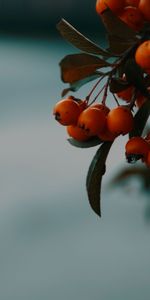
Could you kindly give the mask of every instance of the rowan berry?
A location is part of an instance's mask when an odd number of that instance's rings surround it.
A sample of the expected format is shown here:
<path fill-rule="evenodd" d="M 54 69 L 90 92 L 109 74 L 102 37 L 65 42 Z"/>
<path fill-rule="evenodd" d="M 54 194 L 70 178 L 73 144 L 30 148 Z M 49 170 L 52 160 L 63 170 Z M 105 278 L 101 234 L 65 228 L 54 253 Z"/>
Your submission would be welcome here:
<path fill-rule="evenodd" d="M 78 121 L 78 126 L 84 130 L 86 131 L 89 136 L 94 136 L 99 134 L 104 129 L 106 122 L 106 118 L 105 113 L 101 110 L 97 108 L 88 107 L 88 108 L 83 111 L 80 115 Z"/>
<path fill-rule="evenodd" d="M 96 104 L 92 104 L 91 107 L 94 107 L 99 109 L 103 111 L 105 114 L 106 116 L 108 114 L 110 110 L 106 105 L 99 103 L 94 103 Z"/>
<path fill-rule="evenodd" d="M 65 98 L 67 99 L 63 99 L 56 103 L 55 107 L 54 105 L 53 113 L 55 117 L 55 118 L 60 124 L 65 125 L 69 125 L 76 124 L 80 113 L 80 108 L 78 102 L 74 100 L 71 98 Z"/>
<path fill-rule="evenodd" d="M 133 86 L 129 86 L 129 87 L 115 94 L 119 97 L 119 98 L 126 101 L 126 102 L 130 102 L 134 91 L 134 87 Z"/>
<path fill-rule="evenodd" d="M 145 103 L 146 99 L 141 93 L 136 99 L 135 103 L 138 108 L 139 108 Z"/>
<path fill-rule="evenodd" d="M 142 161 L 146 161 L 145 160 L 150 149 L 150 147 L 146 140 L 141 137 L 133 137 L 127 142 L 125 147 L 126 151 L 126 155 L 128 162 L 133 162 L 137 160 L 138 159 L 142 159 Z"/>
<path fill-rule="evenodd" d="M 143 15 L 145 20 L 148 21 L 150 21 L 150 1 L 148 0 L 140 0 L 139 5 L 138 7 L 140 11 L 141 11 Z"/>
<path fill-rule="evenodd" d="M 147 40 L 145 41 L 139 45 L 135 53 L 135 59 L 137 64 L 141 66 L 144 70 L 148 69 L 149 71 L 150 67 L 150 40 Z"/>
<path fill-rule="evenodd" d="M 128 7 L 124 7 L 124 8 L 119 16 L 121 20 L 125 22 L 129 27 L 136 31 L 138 31 L 142 29 L 144 23 L 144 19 L 141 12 L 137 7 L 127 6 Z"/>
<path fill-rule="evenodd" d="M 87 101 L 88 100 L 78 100 L 79 108 L 81 113 L 84 109 L 86 109 L 88 104 Z"/>
<path fill-rule="evenodd" d="M 114 141 L 114 139 L 118 136 L 116 135 L 115 135 L 108 130 L 107 123 L 106 124 L 105 128 L 100 134 L 99 132 L 98 138 L 99 136 L 100 140 L 105 141 Z"/>
<path fill-rule="evenodd" d="M 121 10 L 124 6 L 125 2 L 125 0 L 97 0 L 96 3 L 96 11 L 99 15 L 100 14 L 109 7 L 112 11 L 116 13 Z"/>
<path fill-rule="evenodd" d="M 140 0 L 125 0 L 125 6 L 129 6 L 138 7 Z"/>
<path fill-rule="evenodd" d="M 89 137 L 87 133 L 85 132 L 87 131 L 82 130 L 82 129 L 75 125 L 68 125 L 67 127 L 67 131 L 68 135 L 78 141 L 85 141 L 89 139 Z"/>
<path fill-rule="evenodd" d="M 128 133 L 132 130 L 134 125 L 134 121 L 133 116 L 131 112 L 128 108 L 122 106 L 118 106 L 110 111 L 107 117 L 107 122 L 108 130 L 115 135 L 123 134 L 124 135 Z"/>

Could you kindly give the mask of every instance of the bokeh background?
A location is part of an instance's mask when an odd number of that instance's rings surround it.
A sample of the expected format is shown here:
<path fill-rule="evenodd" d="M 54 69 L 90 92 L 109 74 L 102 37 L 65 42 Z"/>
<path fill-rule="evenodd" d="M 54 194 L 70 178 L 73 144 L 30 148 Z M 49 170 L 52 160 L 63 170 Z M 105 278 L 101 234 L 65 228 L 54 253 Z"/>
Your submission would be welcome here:
<path fill-rule="evenodd" d="M 102 45 L 105 41 L 105 34 L 103 26 L 95 12 L 95 0 L 89 0 L 83 2 L 76 0 L 0 0 L 0 137 L 1 141 L 0 152 L 0 282 L 0 300 L 69 300 L 121 300 L 149 300 L 150 288 L 150 257 L 149 194 L 141 190 L 141 182 L 137 178 L 130 179 L 127 184 L 116 187 L 109 184 L 114 175 L 126 165 L 124 154 L 124 147 L 127 137 L 119 138 L 114 144 L 107 163 L 107 172 L 103 181 L 102 194 L 102 218 L 100 219 L 93 213 L 88 203 L 85 185 L 86 174 L 92 158 L 98 147 L 87 149 L 78 149 L 73 147 L 68 143 L 65 128 L 58 125 L 52 116 L 52 108 L 59 99 L 64 85 L 60 79 L 59 61 L 67 54 L 79 52 L 74 47 L 63 41 L 56 30 L 56 24 L 61 17 L 65 18 L 81 31 Z M 81 97 L 85 97 L 91 87 L 91 83 L 76 93 Z"/>

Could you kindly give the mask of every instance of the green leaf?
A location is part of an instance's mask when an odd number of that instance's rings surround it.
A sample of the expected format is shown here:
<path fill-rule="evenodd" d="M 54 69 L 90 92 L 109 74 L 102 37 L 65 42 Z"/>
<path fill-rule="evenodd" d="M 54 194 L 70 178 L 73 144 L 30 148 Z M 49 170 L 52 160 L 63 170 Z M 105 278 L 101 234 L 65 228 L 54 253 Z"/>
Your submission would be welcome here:
<path fill-rule="evenodd" d="M 105 165 L 107 156 L 109 152 L 113 142 L 104 142 L 100 148 L 99 148 L 90 165 L 88 172 L 86 181 L 86 185 L 88 196 L 89 202 L 94 212 L 100 216 L 101 216 L 100 194 L 101 190 L 101 186 L 102 178 L 105 172 L 106 167 Z"/>
<path fill-rule="evenodd" d="M 112 77 L 109 85 L 110 91 L 112 93 L 117 93 L 122 91 L 128 88 L 130 85 L 128 82 L 120 78 L 118 78 Z"/>
<path fill-rule="evenodd" d="M 62 80 L 66 83 L 73 83 L 94 74 L 97 69 L 110 66 L 111 65 L 104 60 L 99 58 L 99 57 L 84 53 L 80 53 L 82 54 L 78 54 L 68 55 L 63 58 L 60 63 L 61 72 L 61 76 Z"/>
<path fill-rule="evenodd" d="M 147 99 L 147 100 L 138 111 L 135 115 L 134 118 L 134 129 L 130 132 L 129 137 L 141 136 L 148 119 L 150 114 L 150 99 Z"/>
<path fill-rule="evenodd" d="M 98 145 L 102 143 L 103 143 L 100 139 L 96 137 L 92 137 L 92 138 L 86 141 L 81 142 L 76 140 L 72 138 L 69 138 L 67 139 L 69 143 L 73 146 L 77 147 L 78 148 L 90 148 Z"/>
<path fill-rule="evenodd" d="M 83 35 L 78 31 L 70 24 L 65 20 L 64 19 L 60 19 L 62 20 L 57 24 L 57 28 L 62 36 L 69 42 L 82 51 L 89 53 L 100 55 L 104 57 L 111 57 L 112 55 L 108 52 L 97 45 Z"/>
<path fill-rule="evenodd" d="M 74 92 L 78 91 L 80 88 L 81 87 L 89 82 L 94 80 L 104 75 L 103 74 L 103 73 L 98 72 L 94 72 L 96 73 L 83 79 L 70 84 L 70 87 L 67 88 L 62 91 L 62 97 L 64 97 L 67 93 L 71 91 Z"/>

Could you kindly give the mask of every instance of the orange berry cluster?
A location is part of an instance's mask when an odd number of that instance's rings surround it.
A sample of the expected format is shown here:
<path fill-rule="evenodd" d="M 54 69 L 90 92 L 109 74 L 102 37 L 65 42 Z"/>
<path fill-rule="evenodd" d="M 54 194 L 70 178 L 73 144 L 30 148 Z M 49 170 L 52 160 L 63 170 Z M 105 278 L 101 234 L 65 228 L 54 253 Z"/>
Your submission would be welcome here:
<path fill-rule="evenodd" d="M 54 105 L 53 113 L 57 121 L 61 124 L 67 126 L 67 133 L 73 138 L 78 141 L 86 141 L 95 136 L 99 138 L 103 141 L 112 141 L 118 136 L 122 134 L 124 135 L 128 133 L 133 129 L 134 125 L 134 121 L 132 113 L 128 107 L 123 106 L 119 106 L 114 108 L 110 110 L 105 104 L 96 103 L 89 105 L 86 100 L 79 100 L 73 97 L 68 97 L 68 98 L 61 100 Z"/>
<path fill-rule="evenodd" d="M 146 167 L 150 168 L 150 133 L 145 137 L 141 136 L 150 115 L 150 8 L 150 0 L 96 0 L 96 11 L 100 17 L 107 31 L 108 45 L 107 50 L 100 47 L 81 34 L 69 23 L 63 20 L 57 26 L 62 36 L 80 50 L 81 54 L 68 55 L 60 62 L 61 72 L 61 77 L 64 83 L 69 83 L 69 88 L 63 90 L 62 95 L 66 95 L 70 91 L 76 92 L 83 85 L 93 80 L 98 79 L 87 96 L 83 100 L 70 96 L 57 102 L 53 109 L 53 114 L 55 118 L 61 125 L 66 126 L 66 131 L 69 137 L 69 142 L 75 146 L 80 147 L 90 147 L 98 144 L 102 144 L 96 153 L 91 163 L 87 176 L 86 185 L 89 201 L 92 209 L 100 216 L 100 188 L 102 180 L 106 167 L 106 160 L 111 147 L 114 140 L 121 135 L 130 134 L 125 146 L 125 155 L 128 162 L 132 163 L 140 160 Z M 108 91 L 116 103 L 115 107 L 111 108 L 106 105 L 107 101 Z M 100 104 L 97 100 L 100 95 Z M 125 102 L 122 105 L 120 100 Z M 106 71 L 102 71 L 106 66 Z"/>
<path fill-rule="evenodd" d="M 81 100 L 71 96 L 61 100 L 56 103 L 53 109 L 53 114 L 55 118 L 61 125 L 66 126 L 66 130 L 68 135 L 77 141 L 82 142 L 89 140 L 93 137 L 98 137 L 102 141 L 114 141 L 117 136 L 127 134 L 133 129 L 134 125 L 134 120 L 133 115 L 128 106 L 119 106 L 114 108 L 110 110 L 109 107 L 104 104 L 100 103 L 96 103 L 89 105 L 87 100 Z M 141 137 L 133 137 L 126 142 L 125 151 L 126 157 L 128 162 L 132 163 L 140 160 L 147 165 L 146 166 L 150 168 L 150 132 L 145 138 Z"/>
<path fill-rule="evenodd" d="M 97 13 L 101 16 L 101 15 L 106 9 L 108 7 L 123 21 L 132 29 L 137 32 L 143 29 L 145 23 L 149 23 L 150 21 L 150 1 L 148 0 L 97 0 L 96 3 L 96 9 Z M 147 39 L 140 43 L 140 44 L 137 48 L 135 54 L 135 60 L 138 65 L 143 69 L 145 73 L 150 74 L 150 40 L 148 39 Z"/>
<path fill-rule="evenodd" d="M 97 0 L 96 3 L 96 10 L 99 15 L 101 15 L 106 8 L 108 7 L 123 21 L 131 28 L 136 31 L 137 31 L 141 30 L 145 22 L 149 22 L 150 20 L 150 4 L 149 0 Z"/>
<path fill-rule="evenodd" d="M 109 72 L 107 83 L 103 87 L 94 100 L 89 104 L 89 100 L 91 96 L 101 79 L 96 84 L 88 96 L 83 100 L 71 96 L 56 103 L 53 110 L 53 114 L 58 122 L 66 127 L 67 134 L 74 139 L 80 142 L 87 141 L 94 137 L 99 138 L 101 142 L 109 141 L 113 141 L 120 135 L 125 135 L 131 132 L 134 128 L 134 117 L 132 111 L 134 106 L 141 108 L 145 101 L 147 101 L 150 88 L 149 84 L 145 85 L 145 93 L 142 92 L 143 89 L 137 86 L 132 80 L 128 82 L 127 74 L 123 69 L 119 79 L 120 79 L 123 84 L 119 92 L 112 93 L 118 105 L 118 106 L 112 109 L 106 106 L 107 91 L 114 74 L 115 69 L 119 66 L 125 57 L 124 55 L 122 61 L 120 55 L 120 62 L 113 66 L 112 71 Z M 144 25 L 150 22 L 150 0 L 96 0 L 96 10 L 100 17 L 107 8 L 111 9 L 118 18 L 119 18 L 135 31 L 139 31 L 139 35 L 141 37 L 132 49 L 131 57 L 140 68 L 142 76 L 143 84 L 145 84 L 147 78 L 150 76 L 150 40 L 146 39 L 148 35 L 142 35 Z M 126 156 L 129 163 L 140 159 L 150 168 L 150 138 L 135 137 L 129 139 L 126 145 Z M 96 103 L 97 98 L 103 90 L 104 88 L 104 94 L 102 99 L 102 103 Z M 126 105 L 119 105 L 117 97 L 118 98 L 126 102 Z M 126 56 L 126 62 L 130 58 L 130 56 Z"/>

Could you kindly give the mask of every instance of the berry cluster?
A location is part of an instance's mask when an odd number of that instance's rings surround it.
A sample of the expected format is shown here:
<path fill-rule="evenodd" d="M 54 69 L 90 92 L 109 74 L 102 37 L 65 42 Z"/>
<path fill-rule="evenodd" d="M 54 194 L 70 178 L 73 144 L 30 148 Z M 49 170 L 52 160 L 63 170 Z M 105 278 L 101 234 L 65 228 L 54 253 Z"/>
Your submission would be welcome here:
<path fill-rule="evenodd" d="M 100 103 L 96 103 L 89 105 L 88 104 L 87 100 L 81 100 L 72 96 L 61 100 L 54 106 L 53 113 L 56 119 L 61 125 L 66 126 L 66 129 L 69 136 L 78 141 L 84 142 L 93 138 L 94 137 L 98 137 L 102 141 L 114 141 L 120 134 L 124 135 L 128 133 L 133 129 L 134 125 L 134 121 L 133 114 L 127 106 L 119 106 L 114 108 L 110 110 L 109 107 L 104 104 Z M 129 163 L 132 163 L 140 159 L 150 168 L 150 132 L 145 138 L 139 137 L 133 137 L 129 139 L 125 147 L 126 158 Z M 122 94 L 125 95 L 125 92 Z"/>
<path fill-rule="evenodd" d="M 97 13 L 101 16 L 108 6 L 123 22 L 124 22 L 132 29 L 137 32 L 142 30 L 145 24 L 150 22 L 150 1 L 148 0 L 97 0 L 96 5 L 96 9 Z M 147 39 L 142 42 L 141 43 L 138 47 L 135 54 L 135 60 L 140 67 L 143 68 L 144 71 L 149 74 L 150 72 L 150 40 L 148 39 Z"/>
<path fill-rule="evenodd" d="M 94 139 L 99 142 L 94 145 L 102 144 L 92 162 L 88 172 L 86 185 L 90 204 L 93 210 L 100 215 L 100 201 L 99 196 L 101 180 L 105 172 L 105 162 L 111 146 L 114 140 L 121 135 L 129 134 L 128 140 L 125 146 L 125 155 L 128 162 L 132 163 L 140 160 L 150 169 L 150 133 L 143 137 L 142 134 L 150 114 L 150 9 L 149 11 L 150 0 L 96 0 L 96 11 L 100 17 L 106 28 L 109 45 L 107 49 L 101 48 L 85 37 L 68 23 L 63 19 L 58 25 L 58 29 L 64 38 L 65 38 L 83 52 L 80 54 L 68 55 L 60 62 L 61 72 L 61 77 L 64 82 L 70 84 L 69 88 L 65 89 L 62 93 L 63 99 L 57 102 L 53 109 L 53 114 L 55 118 L 61 125 L 66 126 L 67 134 L 82 147 Z M 65 97 L 68 92 L 77 90 L 83 85 L 98 78 L 98 80 L 88 95 L 82 100 L 72 96 Z M 108 94 L 110 92 L 115 101 L 115 105 L 112 109 L 106 104 Z M 98 90 L 97 94 L 93 97 Z"/>
<path fill-rule="evenodd" d="M 98 102 L 88 105 L 88 100 L 80 100 L 72 96 L 61 100 L 54 106 L 53 113 L 57 121 L 62 125 L 67 126 L 67 131 L 70 136 L 78 141 L 85 141 L 94 137 L 98 137 L 102 141 L 113 141 L 117 137 L 122 134 L 124 135 L 128 133 L 133 129 L 134 125 L 134 121 L 133 114 L 127 106 L 119 106 L 114 108 L 110 110 L 106 105 Z"/>
<path fill-rule="evenodd" d="M 123 21 L 131 28 L 136 31 L 137 31 L 141 30 L 143 26 L 145 21 L 150 21 L 150 12 L 149 7 L 150 3 L 149 0 L 97 0 L 96 5 L 96 9 L 97 13 L 101 15 L 106 8 L 108 7 Z"/>

